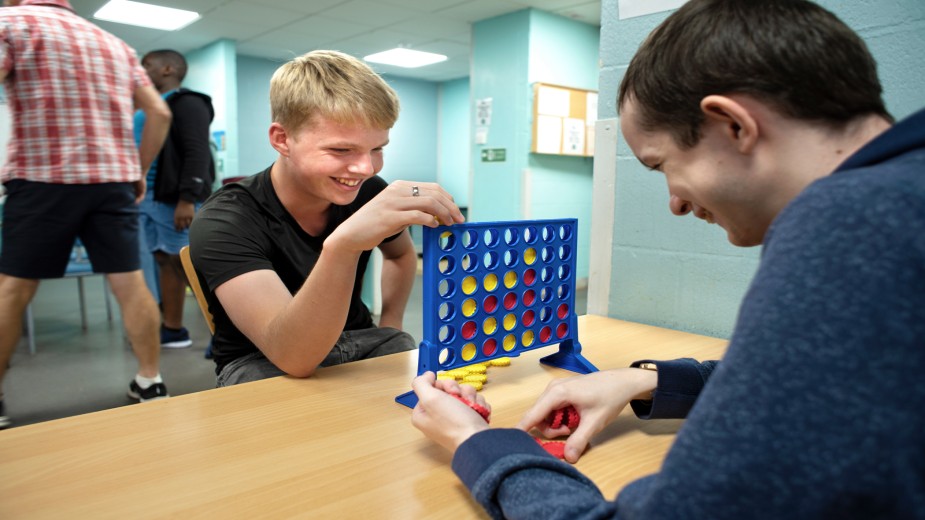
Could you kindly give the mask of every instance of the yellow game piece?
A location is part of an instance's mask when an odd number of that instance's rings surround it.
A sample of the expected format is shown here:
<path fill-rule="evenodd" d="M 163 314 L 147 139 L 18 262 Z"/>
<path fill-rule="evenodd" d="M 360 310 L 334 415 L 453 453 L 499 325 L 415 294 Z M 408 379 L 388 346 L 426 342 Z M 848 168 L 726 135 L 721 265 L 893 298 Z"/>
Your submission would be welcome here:
<path fill-rule="evenodd" d="M 470 374 L 463 377 L 463 382 L 476 382 L 483 383 L 487 382 L 487 375 L 483 374 Z"/>
<path fill-rule="evenodd" d="M 487 371 L 487 367 L 483 364 L 472 364 L 462 368 L 469 374 L 483 374 Z"/>
<path fill-rule="evenodd" d="M 454 380 L 457 378 L 456 377 L 452 375 L 445 372 L 437 374 L 437 380 Z"/>
<path fill-rule="evenodd" d="M 462 385 L 468 385 L 474 387 L 476 391 L 478 391 L 482 389 L 483 383 L 479 382 L 471 381 L 464 381 L 459 384 Z"/>
<path fill-rule="evenodd" d="M 511 363 L 511 357 L 501 357 L 499 358 L 490 359 L 489 364 L 492 366 L 509 366 Z"/>
<path fill-rule="evenodd" d="M 465 376 L 468 375 L 469 371 L 463 368 L 455 368 L 444 373 L 451 376 L 456 379 L 461 379 Z"/>

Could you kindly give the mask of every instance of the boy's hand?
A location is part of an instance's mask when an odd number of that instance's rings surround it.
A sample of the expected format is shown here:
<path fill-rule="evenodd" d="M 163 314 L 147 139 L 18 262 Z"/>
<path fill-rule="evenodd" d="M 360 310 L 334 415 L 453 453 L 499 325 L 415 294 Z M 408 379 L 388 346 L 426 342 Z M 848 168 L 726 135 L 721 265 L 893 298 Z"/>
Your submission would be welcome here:
<path fill-rule="evenodd" d="M 436 183 L 415 183 L 407 181 L 395 181 L 339 226 L 325 241 L 325 247 L 340 247 L 357 253 L 375 248 L 386 238 L 395 234 L 414 224 L 431 227 L 465 222 L 464 217 L 454 201 L 452 196 Z"/>
<path fill-rule="evenodd" d="M 413 380 L 412 386 L 419 400 L 412 413 L 412 423 L 428 437 L 453 453 L 463 442 L 476 433 L 488 429 L 486 421 L 473 409 L 451 395 L 457 395 L 470 402 L 476 403 L 490 411 L 490 407 L 481 395 L 477 394 L 474 388 L 468 385 L 460 385 L 454 380 L 443 380 L 435 381 L 436 375 L 432 372 L 427 372 Z"/>

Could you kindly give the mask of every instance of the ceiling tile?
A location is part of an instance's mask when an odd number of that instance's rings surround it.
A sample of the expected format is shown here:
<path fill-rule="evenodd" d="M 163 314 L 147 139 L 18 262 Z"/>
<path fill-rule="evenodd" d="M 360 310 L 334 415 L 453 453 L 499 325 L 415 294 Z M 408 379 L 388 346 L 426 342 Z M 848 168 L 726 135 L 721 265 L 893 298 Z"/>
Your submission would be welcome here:
<path fill-rule="evenodd" d="M 283 26 L 308 16 L 304 13 L 285 9 L 280 9 L 239 1 L 233 1 L 224 5 L 213 13 L 209 13 L 209 18 L 223 21 L 245 23 L 256 26 L 261 26 L 265 31 L 270 28 Z"/>
<path fill-rule="evenodd" d="M 349 21 L 361 24 L 378 26 L 382 27 L 406 20 L 416 15 L 419 11 L 363 0 L 354 0 L 338 5 L 324 11 L 323 16 Z"/>
<path fill-rule="evenodd" d="M 141 52 L 162 47 L 174 48 L 181 52 L 189 52 L 222 38 L 236 40 L 239 53 L 279 61 L 285 61 L 310 50 L 321 48 L 339 49 L 359 57 L 400 45 L 447 54 L 449 58 L 446 62 L 416 69 L 393 68 L 392 75 L 439 81 L 466 76 L 469 72 L 469 47 L 471 43 L 471 23 L 531 7 L 537 8 L 596 25 L 600 25 L 600 0 L 573 0 L 139 0 L 149 3 L 193 10 L 202 13 L 200 20 L 177 32 L 167 32 L 96 20 L 91 20 L 122 39 Z M 90 18 L 107 0 L 71 0 L 72 5 L 79 15 Z"/>
<path fill-rule="evenodd" d="M 449 8 L 439 11 L 439 15 L 454 19 L 471 23 L 527 8 L 525 5 L 514 2 L 503 0 L 472 0 Z"/>
<path fill-rule="evenodd" d="M 388 28 L 400 31 L 435 37 L 441 37 L 449 35 L 467 34 L 471 32 L 471 24 L 463 21 L 451 19 L 443 16 L 431 15 L 415 16 L 415 17 L 392 25 Z"/>
<path fill-rule="evenodd" d="M 405 7 L 420 12 L 433 12 L 442 10 L 451 7 L 467 3 L 470 0 L 378 0 L 384 4 Z"/>
<path fill-rule="evenodd" d="M 327 40 L 334 39 L 341 39 L 371 32 L 375 30 L 377 26 L 357 24 L 353 22 L 330 18 L 326 16 L 314 16 L 294 22 L 279 30 L 274 32 L 285 38 L 295 36 L 299 37 L 310 36 L 314 38 Z M 279 39 L 263 38 L 262 42 L 279 41 Z M 271 32 L 267 37 L 273 37 Z"/>
<path fill-rule="evenodd" d="M 313 14 L 321 12 L 333 6 L 345 3 L 350 0 L 312 0 L 308 1 L 304 0 L 243 0 L 248 3 L 301 12 L 307 14 Z"/>
<path fill-rule="evenodd" d="M 601 26 L 601 6 L 600 2 L 592 2 L 559 10 L 555 13 L 569 18 L 593 25 Z"/>

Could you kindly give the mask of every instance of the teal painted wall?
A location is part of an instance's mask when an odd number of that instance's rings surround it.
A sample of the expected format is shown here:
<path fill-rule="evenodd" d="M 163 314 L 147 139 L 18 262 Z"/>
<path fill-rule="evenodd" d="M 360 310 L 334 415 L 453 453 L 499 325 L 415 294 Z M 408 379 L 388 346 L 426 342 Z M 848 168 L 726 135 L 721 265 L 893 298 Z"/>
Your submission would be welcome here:
<path fill-rule="evenodd" d="M 270 79 L 281 63 L 259 58 L 239 55 L 237 59 L 238 109 L 238 128 L 242 150 L 239 158 L 241 175 L 249 175 L 257 173 L 270 166 L 277 159 L 277 153 L 269 144 L 268 131 L 271 121 L 269 99 Z"/>
<path fill-rule="evenodd" d="M 469 201 L 469 220 L 474 221 L 514 220 L 521 218 L 521 172 L 526 168 L 531 138 L 531 91 L 528 84 L 530 21 L 530 9 L 520 11 L 474 23 L 472 33 L 471 97 L 470 114 L 474 121 L 474 105 L 479 99 L 492 98 L 492 117 L 486 144 L 473 146 L 470 156 L 472 163 L 472 189 Z M 502 148 L 506 150 L 506 162 L 481 163 L 480 151 L 486 148 Z M 472 132 L 478 131 L 473 121 Z"/>
<path fill-rule="evenodd" d="M 538 10 L 528 9 L 476 23 L 473 27 L 472 101 L 490 97 L 493 101 L 492 119 L 486 145 L 474 145 L 470 156 L 473 162 L 473 187 L 470 197 L 470 219 L 476 221 L 557 218 L 579 218 L 577 278 L 588 277 L 593 160 L 587 158 L 530 154 L 532 136 L 533 82 L 542 82 L 597 91 L 600 38 L 599 28 Z M 483 148 L 505 148 L 507 157 L 506 162 L 482 163 L 479 154 Z"/>
<path fill-rule="evenodd" d="M 599 62 L 600 28 L 540 10 L 530 10 L 530 33 L 529 44 L 530 48 L 528 82 L 543 82 L 590 90 L 597 90 L 599 78 Z"/>
<path fill-rule="evenodd" d="M 599 28 L 539 10 L 531 10 L 530 41 L 528 83 L 542 82 L 595 91 L 598 87 L 600 34 Z M 530 214 L 533 219 L 558 218 L 578 218 L 578 231 L 576 273 L 578 279 L 588 278 L 592 202 L 593 162 L 592 158 L 559 156 L 530 153 L 527 165 L 531 173 L 530 194 L 531 207 Z M 530 108 L 532 113 L 532 87 Z"/>
<path fill-rule="evenodd" d="M 190 69 L 183 84 L 188 88 L 206 93 L 211 96 L 215 114 L 210 131 L 225 131 L 225 149 L 218 152 L 220 162 L 217 173 L 219 178 L 239 175 L 238 101 L 236 64 L 236 43 L 230 40 L 219 40 L 185 55 Z"/>
<path fill-rule="evenodd" d="M 470 94 L 469 77 L 461 79 L 440 83 L 438 87 L 439 118 L 438 171 L 438 182 L 453 196 L 459 207 L 466 207 L 469 203 L 471 156 Z"/>
<path fill-rule="evenodd" d="M 668 211 L 668 193 L 664 178 L 643 168 L 633 156 L 621 137 L 619 141 L 614 200 L 615 207 L 609 316 L 720 337 L 728 337 L 731 333 L 741 300 L 758 265 L 760 248 L 742 249 L 729 245 L 722 230 L 691 217 L 675 217 Z M 919 0 L 894 0 L 890 2 L 846 2 L 835 0 L 817 2 L 835 13 L 864 38 L 878 62 L 888 108 L 899 119 L 924 105 L 920 91 L 925 71 L 925 4 Z M 617 118 L 615 102 L 619 83 L 629 61 L 642 41 L 669 13 L 662 13 L 618 21 L 617 0 L 604 0 L 602 4 L 601 62 L 599 118 Z"/>
<path fill-rule="evenodd" d="M 400 100 L 401 108 L 398 120 L 390 132 L 390 142 L 385 149 L 384 164 L 380 176 L 388 181 L 403 180 L 427 182 L 437 182 L 437 85 L 433 82 L 409 79 L 385 75 L 385 79 L 396 92 Z"/>

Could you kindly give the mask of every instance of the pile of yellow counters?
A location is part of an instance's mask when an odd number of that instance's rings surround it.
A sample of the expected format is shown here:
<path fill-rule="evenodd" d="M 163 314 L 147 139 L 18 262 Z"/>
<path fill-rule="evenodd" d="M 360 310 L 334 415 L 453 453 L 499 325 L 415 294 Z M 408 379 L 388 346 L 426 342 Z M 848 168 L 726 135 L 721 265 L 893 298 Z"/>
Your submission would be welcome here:
<path fill-rule="evenodd" d="M 487 374 L 488 368 L 494 366 L 509 366 L 511 363 L 511 358 L 507 357 L 502 357 L 489 360 L 485 362 L 477 363 L 437 373 L 437 379 L 453 379 L 457 381 L 462 385 L 468 385 L 474 387 L 478 392 L 488 380 Z"/>

